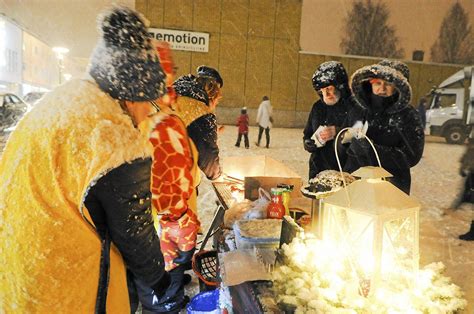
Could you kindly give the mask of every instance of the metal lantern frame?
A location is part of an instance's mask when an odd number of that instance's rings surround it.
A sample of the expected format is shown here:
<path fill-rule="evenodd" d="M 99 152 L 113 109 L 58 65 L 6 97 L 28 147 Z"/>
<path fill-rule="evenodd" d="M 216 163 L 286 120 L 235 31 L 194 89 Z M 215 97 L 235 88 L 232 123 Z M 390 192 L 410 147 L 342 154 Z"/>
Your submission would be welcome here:
<path fill-rule="evenodd" d="M 366 296 L 375 292 L 380 284 L 382 274 L 388 270 L 382 266 L 389 256 L 393 257 L 394 267 L 390 271 L 403 270 L 416 274 L 419 268 L 419 203 L 384 179 L 392 175 L 381 167 L 380 159 L 374 146 L 370 139 L 364 135 L 373 149 L 380 167 L 363 167 L 354 172 L 353 175 L 362 178 L 346 186 L 336 149 L 336 156 L 344 183 L 344 187 L 331 195 L 320 200 L 319 213 L 318 233 L 322 240 L 335 239 L 339 245 L 348 251 L 348 262 L 359 282 L 360 293 Z M 374 264 L 369 273 L 362 271 L 363 266 L 356 257 L 364 249 L 371 251 L 370 261 Z M 406 284 L 413 286 L 415 276 L 408 276 L 411 280 Z M 340 131 L 336 139 L 335 147 L 337 147 L 337 138 L 347 128 Z M 361 246 L 357 241 L 364 241 Z"/>

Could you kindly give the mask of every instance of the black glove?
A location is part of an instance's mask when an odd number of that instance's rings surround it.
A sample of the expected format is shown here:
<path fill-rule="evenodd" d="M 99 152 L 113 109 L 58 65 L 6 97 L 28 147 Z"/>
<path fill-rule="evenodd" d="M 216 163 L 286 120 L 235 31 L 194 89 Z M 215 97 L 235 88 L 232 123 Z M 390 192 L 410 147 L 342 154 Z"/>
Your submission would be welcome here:
<path fill-rule="evenodd" d="M 157 297 L 160 298 L 164 296 L 171 283 L 171 277 L 169 273 L 165 271 L 159 281 L 151 287 L 154 291 Z"/>
<path fill-rule="evenodd" d="M 312 153 L 316 152 L 317 151 L 317 147 L 315 143 L 312 139 L 304 139 L 304 149 L 309 152 Z"/>
<path fill-rule="evenodd" d="M 190 249 L 192 250 L 186 251 L 180 251 L 178 248 L 178 257 L 177 257 L 172 261 L 176 264 L 185 264 L 191 261 L 195 250 L 195 248 Z"/>

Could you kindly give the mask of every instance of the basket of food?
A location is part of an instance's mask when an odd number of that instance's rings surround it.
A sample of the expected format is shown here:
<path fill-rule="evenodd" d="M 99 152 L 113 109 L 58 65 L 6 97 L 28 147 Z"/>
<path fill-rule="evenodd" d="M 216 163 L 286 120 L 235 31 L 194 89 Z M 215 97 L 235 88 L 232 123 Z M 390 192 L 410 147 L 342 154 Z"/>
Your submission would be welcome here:
<path fill-rule="evenodd" d="M 220 281 L 218 275 L 218 253 L 214 250 L 209 251 L 200 251 L 193 256 L 192 265 L 193 270 L 199 279 L 199 283 L 200 291 L 207 291 L 215 289 L 219 285 Z"/>
<path fill-rule="evenodd" d="M 251 249 L 255 247 L 260 248 L 275 248 L 279 246 L 282 226 L 282 220 L 278 219 L 251 219 L 249 220 L 240 220 L 235 223 L 233 228 L 235 235 L 236 244 L 238 249 Z"/>
<path fill-rule="evenodd" d="M 341 176 L 341 172 L 334 170 L 324 170 L 316 175 L 316 177 L 309 180 L 309 184 L 301 187 L 301 191 L 304 196 L 310 198 L 314 199 L 318 199 L 323 198 L 332 194 L 340 189 L 344 186 L 344 180 L 346 185 L 348 185 L 354 181 L 355 181 L 355 177 L 348 173 L 343 172 Z"/>

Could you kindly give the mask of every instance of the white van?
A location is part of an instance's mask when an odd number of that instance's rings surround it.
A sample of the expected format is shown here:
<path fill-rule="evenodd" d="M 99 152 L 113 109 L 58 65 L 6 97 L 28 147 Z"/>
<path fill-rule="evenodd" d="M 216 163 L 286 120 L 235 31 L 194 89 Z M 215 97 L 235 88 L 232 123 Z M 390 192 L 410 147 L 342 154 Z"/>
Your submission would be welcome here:
<path fill-rule="evenodd" d="M 472 104 L 474 100 L 474 90 L 472 77 L 474 65 L 463 69 L 450 76 L 437 87 L 431 91 L 430 96 L 431 97 L 428 101 L 429 108 L 426 112 L 426 123 L 425 134 L 445 137 L 447 143 L 460 144 L 464 143 L 471 130 L 472 126 L 466 117 L 471 117 L 472 109 Z"/>

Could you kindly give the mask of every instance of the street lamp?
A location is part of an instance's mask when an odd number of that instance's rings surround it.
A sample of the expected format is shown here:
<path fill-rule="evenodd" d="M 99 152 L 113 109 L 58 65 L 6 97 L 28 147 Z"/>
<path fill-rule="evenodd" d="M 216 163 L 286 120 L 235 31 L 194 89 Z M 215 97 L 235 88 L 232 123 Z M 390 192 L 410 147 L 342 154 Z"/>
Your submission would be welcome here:
<path fill-rule="evenodd" d="M 62 71 L 64 67 L 63 62 L 65 56 L 69 51 L 69 49 L 64 47 L 53 47 L 52 49 L 55 54 L 56 54 L 56 58 L 58 59 L 59 77 L 59 84 L 63 83 L 62 82 Z"/>

